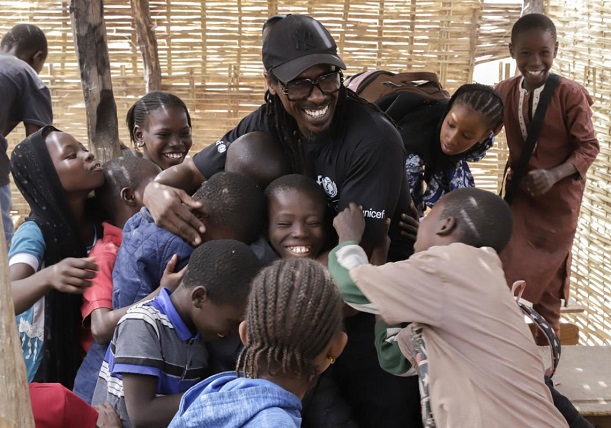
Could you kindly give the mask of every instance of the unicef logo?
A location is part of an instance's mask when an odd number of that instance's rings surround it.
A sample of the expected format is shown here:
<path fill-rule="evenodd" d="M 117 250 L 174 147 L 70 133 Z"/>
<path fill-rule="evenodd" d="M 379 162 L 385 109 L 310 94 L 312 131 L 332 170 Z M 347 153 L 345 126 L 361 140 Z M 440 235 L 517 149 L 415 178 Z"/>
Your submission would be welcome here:
<path fill-rule="evenodd" d="M 224 141 L 220 140 L 215 143 L 215 144 L 217 147 L 218 154 L 219 153 L 224 153 L 227 149 L 227 147 Z"/>
<path fill-rule="evenodd" d="M 318 180 L 317 181 L 320 186 L 322 186 L 327 195 L 331 198 L 333 198 L 337 196 L 338 192 L 336 183 L 328 177 L 318 176 Z"/>

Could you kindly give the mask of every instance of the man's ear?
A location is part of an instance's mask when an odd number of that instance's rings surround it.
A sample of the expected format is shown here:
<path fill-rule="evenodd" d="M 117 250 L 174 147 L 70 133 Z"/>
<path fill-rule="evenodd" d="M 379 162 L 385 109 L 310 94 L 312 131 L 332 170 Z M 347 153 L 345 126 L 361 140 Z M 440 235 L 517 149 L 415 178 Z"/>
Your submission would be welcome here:
<path fill-rule="evenodd" d="M 244 346 L 248 345 L 247 326 L 247 321 L 242 321 L 239 326 L 239 327 L 238 331 L 240 339 Z"/>
<path fill-rule="evenodd" d="M 123 187 L 120 192 L 120 196 L 121 200 L 129 206 L 133 206 L 136 204 L 135 195 L 134 191 L 131 188 L 127 187 Z"/>
<path fill-rule="evenodd" d="M 268 89 L 272 95 L 276 95 L 276 90 L 275 85 L 273 82 L 269 73 L 265 72 L 264 74 L 264 78 L 265 77 Z"/>
<path fill-rule="evenodd" d="M 201 309 L 206 300 L 208 300 L 206 288 L 202 286 L 197 286 L 192 289 L 191 293 L 191 297 L 193 306 L 199 309 Z"/>
<path fill-rule="evenodd" d="M 509 42 L 508 47 L 511 58 L 515 59 L 514 52 L 513 44 Z"/>
<path fill-rule="evenodd" d="M 557 40 L 555 43 L 554 54 L 553 58 L 554 57 L 555 59 L 558 51 L 559 45 L 558 41 Z"/>
<path fill-rule="evenodd" d="M 457 226 L 457 223 L 455 217 L 451 216 L 446 218 L 442 221 L 441 225 L 436 233 L 437 235 L 442 236 L 447 236 L 454 232 Z"/>

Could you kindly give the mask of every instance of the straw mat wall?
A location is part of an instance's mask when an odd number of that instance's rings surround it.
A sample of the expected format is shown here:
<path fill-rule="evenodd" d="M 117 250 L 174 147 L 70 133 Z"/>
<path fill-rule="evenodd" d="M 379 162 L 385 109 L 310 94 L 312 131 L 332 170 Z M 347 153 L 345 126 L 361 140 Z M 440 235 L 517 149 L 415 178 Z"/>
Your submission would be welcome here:
<path fill-rule="evenodd" d="M 587 187 L 582 206 L 578 229 L 573 251 L 572 295 L 587 308 L 585 313 L 575 318 L 580 327 L 583 339 L 589 343 L 611 343 L 611 283 L 611 252 L 611 173 L 611 34 L 608 26 L 611 21 L 611 10 L 607 0 L 555 0 L 549 2 L 547 12 L 556 24 L 560 46 L 554 68 L 558 73 L 582 83 L 594 99 L 593 111 L 595 125 L 601 148 L 599 156 L 589 171 Z"/>
<path fill-rule="evenodd" d="M 349 67 L 347 75 L 370 68 L 382 68 L 397 71 L 409 69 L 425 69 L 437 72 L 445 86 L 452 90 L 471 78 L 481 6 L 479 1 L 384 1 L 346 0 L 338 2 L 306 1 L 173 1 L 151 1 L 151 15 L 156 26 L 164 89 L 175 93 L 187 103 L 194 120 L 194 145 L 192 153 L 219 138 L 263 101 L 264 85 L 260 55 L 260 33 L 262 23 L 268 16 L 279 13 L 305 13 L 313 15 L 326 25 L 338 42 L 339 50 Z M 31 22 L 40 26 L 48 36 L 50 51 L 47 63 L 41 75 L 52 91 L 56 126 L 86 141 L 84 108 L 79 72 L 75 56 L 67 1 L 40 0 L 36 1 L 0 1 L 0 33 L 4 33 L 16 23 Z M 129 4 L 123 0 L 107 0 L 104 5 L 114 92 L 118 110 L 122 140 L 128 144 L 127 130 L 123 124 L 126 111 L 144 92 L 143 71 Z M 10 139 L 11 145 L 19 141 L 22 135 L 15 132 Z M 21 213 L 26 211 L 25 205 L 17 205 Z"/>
<path fill-rule="evenodd" d="M 194 146 L 192 153 L 217 139 L 263 101 L 264 88 L 260 55 L 260 27 L 266 17 L 279 13 L 307 13 L 322 21 L 336 38 L 340 52 L 348 65 L 347 75 L 369 68 L 382 68 L 395 71 L 423 69 L 437 72 L 445 86 L 451 91 L 472 78 L 474 64 L 504 57 L 511 23 L 519 16 L 519 5 L 482 3 L 478 0 L 452 1 L 345 0 L 334 2 L 311 1 L 243 0 L 237 2 L 180 0 L 151 1 L 151 14 L 156 26 L 164 89 L 178 94 L 189 107 L 194 123 Z M 611 342 L 607 278 L 611 277 L 609 257 L 604 251 L 610 240 L 609 185 L 611 177 L 608 168 L 611 140 L 609 128 L 610 91 L 609 66 L 609 34 L 602 22 L 609 22 L 609 12 L 603 9 L 604 0 L 574 1 L 553 1 L 550 12 L 559 25 L 561 50 L 556 66 L 558 71 L 585 84 L 596 100 L 594 111 L 602 148 L 601 155 L 591 172 L 574 252 L 575 265 L 574 296 L 589 309 L 578 320 L 588 342 Z M 49 37 L 50 53 L 42 77 L 52 90 L 56 125 L 86 142 L 85 116 L 79 72 L 75 56 L 67 1 L 0 1 L 0 35 L 18 22 L 31 22 L 40 26 Z M 128 144 L 128 133 L 123 123 L 126 111 L 144 91 L 143 71 L 128 0 L 106 0 L 105 10 L 114 92 L 119 114 L 121 137 Z M 506 158 L 506 148 L 500 143 L 474 169 L 478 185 L 493 190 L 497 187 Z M 13 195 L 18 211 L 24 215 L 28 211 L 20 197 Z M 23 137 L 22 130 L 13 132 L 9 142 L 13 145 Z"/>

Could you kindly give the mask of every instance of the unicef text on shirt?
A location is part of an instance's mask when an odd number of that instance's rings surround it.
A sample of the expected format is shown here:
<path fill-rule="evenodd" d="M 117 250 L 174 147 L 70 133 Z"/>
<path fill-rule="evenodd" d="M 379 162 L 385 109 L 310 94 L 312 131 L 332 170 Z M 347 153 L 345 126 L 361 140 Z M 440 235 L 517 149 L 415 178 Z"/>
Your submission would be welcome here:
<path fill-rule="evenodd" d="M 371 208 L 367 210 L 363 210 L 363 214 L 365 218 L 385 219 L 385 210 L 380 211 L 376 211 Z"/>

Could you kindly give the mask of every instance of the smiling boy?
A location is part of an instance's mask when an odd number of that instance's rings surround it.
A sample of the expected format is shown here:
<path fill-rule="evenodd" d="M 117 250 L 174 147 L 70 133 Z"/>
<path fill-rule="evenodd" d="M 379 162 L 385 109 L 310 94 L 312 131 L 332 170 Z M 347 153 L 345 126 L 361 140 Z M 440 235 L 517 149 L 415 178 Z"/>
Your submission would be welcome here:
<path fill-rule="evenodd" d="M 553 93 L 534 149 L 528 163 L 527 170 L 510 204 L 515 226 L 511 240 L 501 255 L 508 285 L 517 280 L 526 280 L 527 284 L 523 297 L 532 302 L 535 308 L 558 332 L 560 314 L 561 298 L 568 298 L 571 259 L 570 254 L 585 185 L 586 172 L 599 152 L 599 146 L 592 123 L 591 98 L 582 85 L 561 76 Z M 547 84 L 558 48 L 556 28 L 549 18 L 539 13 L 522 16 L 513 26 L 509 50 L 522 74 L 498 83 L 497 90 L 504 99 L 504 123 L 509 151 L 509 169 L 513 172 L 519 163 L 542 90 Z M 507 181 L 511 182 L 511 171 Z"/>

